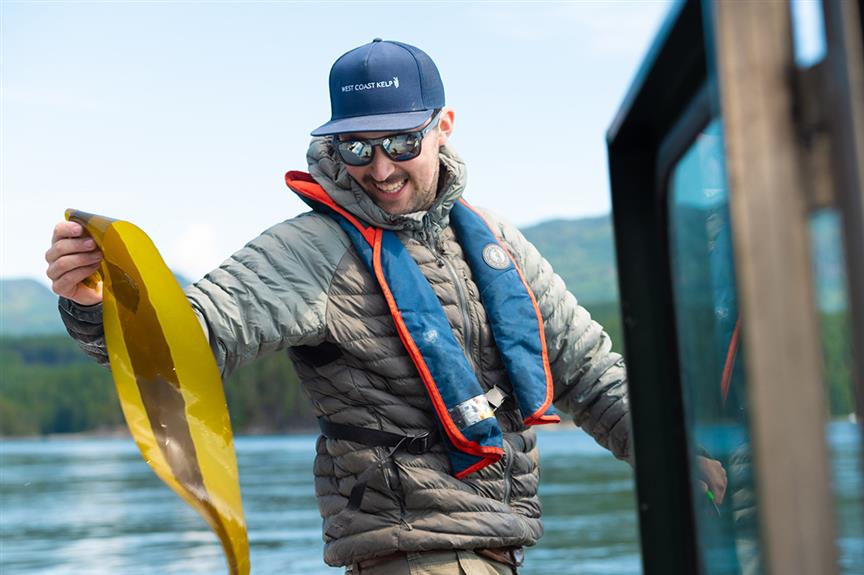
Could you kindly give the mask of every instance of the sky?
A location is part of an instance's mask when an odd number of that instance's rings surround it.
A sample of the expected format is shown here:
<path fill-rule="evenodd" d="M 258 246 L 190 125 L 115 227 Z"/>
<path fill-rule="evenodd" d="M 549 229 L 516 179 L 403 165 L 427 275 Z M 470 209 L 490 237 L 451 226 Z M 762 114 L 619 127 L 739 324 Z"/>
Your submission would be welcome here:
<path fill-rule="evenodd" d="M 44 258 L 53 228 L 68 207 L 133 222 L 149 234 L 171 268 L 195 281 L 263 230 L 307 209 L 283 184 L 286 170 L 305 169 L 310 131 L 330 118 L 327 82 L 330 66 L 341 54 L 376 37 L 407 42 L 425 50 L 437 64 L 457 120 L 451 143 L 469 167 L 465 198 L 523 226 L 554 218 L 571 218 L 608 213 L 610 206 L 605 134 L 670 6 L 670 1 L 522 2 L 19 2 L 3 0 L 0 6 L 0 199 L 0 278 L 30 277 L 47 283 Z"/>

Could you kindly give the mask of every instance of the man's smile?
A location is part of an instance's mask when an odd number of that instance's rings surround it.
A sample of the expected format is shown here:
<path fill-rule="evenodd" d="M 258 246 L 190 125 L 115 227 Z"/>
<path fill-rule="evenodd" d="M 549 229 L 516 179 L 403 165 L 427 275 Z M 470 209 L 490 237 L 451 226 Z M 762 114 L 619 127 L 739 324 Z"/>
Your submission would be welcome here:
<path fill-rule="evenodd" d="M 387 195 L 394 195 L 400 192 L 408 182 L 408 177 L 402 177 L 397 179 L 390 179 L 384 182 L 372 182 L 372 184 L 377 191 Z"/>

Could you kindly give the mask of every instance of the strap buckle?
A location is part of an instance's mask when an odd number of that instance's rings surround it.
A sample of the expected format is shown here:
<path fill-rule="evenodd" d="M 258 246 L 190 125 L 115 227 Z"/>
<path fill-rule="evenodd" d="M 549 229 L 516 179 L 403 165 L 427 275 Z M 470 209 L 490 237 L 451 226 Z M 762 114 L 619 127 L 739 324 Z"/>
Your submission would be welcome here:
<path fill-rule="evenodd" d="M 431 433 L 427 431 L 415 436 L 405 436 L 406 440 L 403 447 L 406 451 L 414 455 L 420 455 L 426 452 L 430 449 L 432 443 L 431 439 Z"/>

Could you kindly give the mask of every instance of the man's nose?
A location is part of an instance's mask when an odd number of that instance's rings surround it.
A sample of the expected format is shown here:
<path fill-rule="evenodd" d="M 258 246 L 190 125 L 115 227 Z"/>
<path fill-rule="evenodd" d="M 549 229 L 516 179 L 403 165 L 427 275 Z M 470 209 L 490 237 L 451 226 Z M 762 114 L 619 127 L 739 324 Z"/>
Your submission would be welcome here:
<path fill-rule="evenodd" d="M 379 146 L 375 146 L 372 160 L 369 166 L 369 173 L 372 178 L 379 182 L 383 182 L 393 174 L 395 168 L 393 163 Z"/>

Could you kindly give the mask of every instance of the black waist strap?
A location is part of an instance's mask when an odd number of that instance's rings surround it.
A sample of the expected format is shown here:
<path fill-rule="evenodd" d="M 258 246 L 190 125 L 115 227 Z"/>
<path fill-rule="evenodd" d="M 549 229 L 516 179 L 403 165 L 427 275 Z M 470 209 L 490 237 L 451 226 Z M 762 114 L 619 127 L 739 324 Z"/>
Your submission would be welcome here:
<path fill-rule="evenodd" d="M 322 434 L 329 439 L 337 439 L 355 442 L 374 447 L 392 447 L 390 454 L 399 449 L 417 455 L 427 452 L 438 440 L 438 435 L 436 431 L 422 433 L 414 436 L 397 434 L 363 427 L 335 423 L 320 416 L 318 420 Z"/>
<path fill-rule="evenodd" d="M 416 455 L 427 452 L 439 440 L 438 432 L 425 432 L 415 436 L 397 434 L 374 429 L 335 423 L 319 416 L 318 421 L 323 435 L 330 439 L 346 440 L 363 444 L 372 447 L 388 447 L 386 454 L 360 474 L 350 492 L 346 510 L 355 511 L 360 507 L 368 482 L 377 471 L 398 451 L 403 450 Z M 352 519 L 353 515 L 346 517 L 340 514 L 333 519 L 325 534 L 331 538 L 338 539 Z"/>

